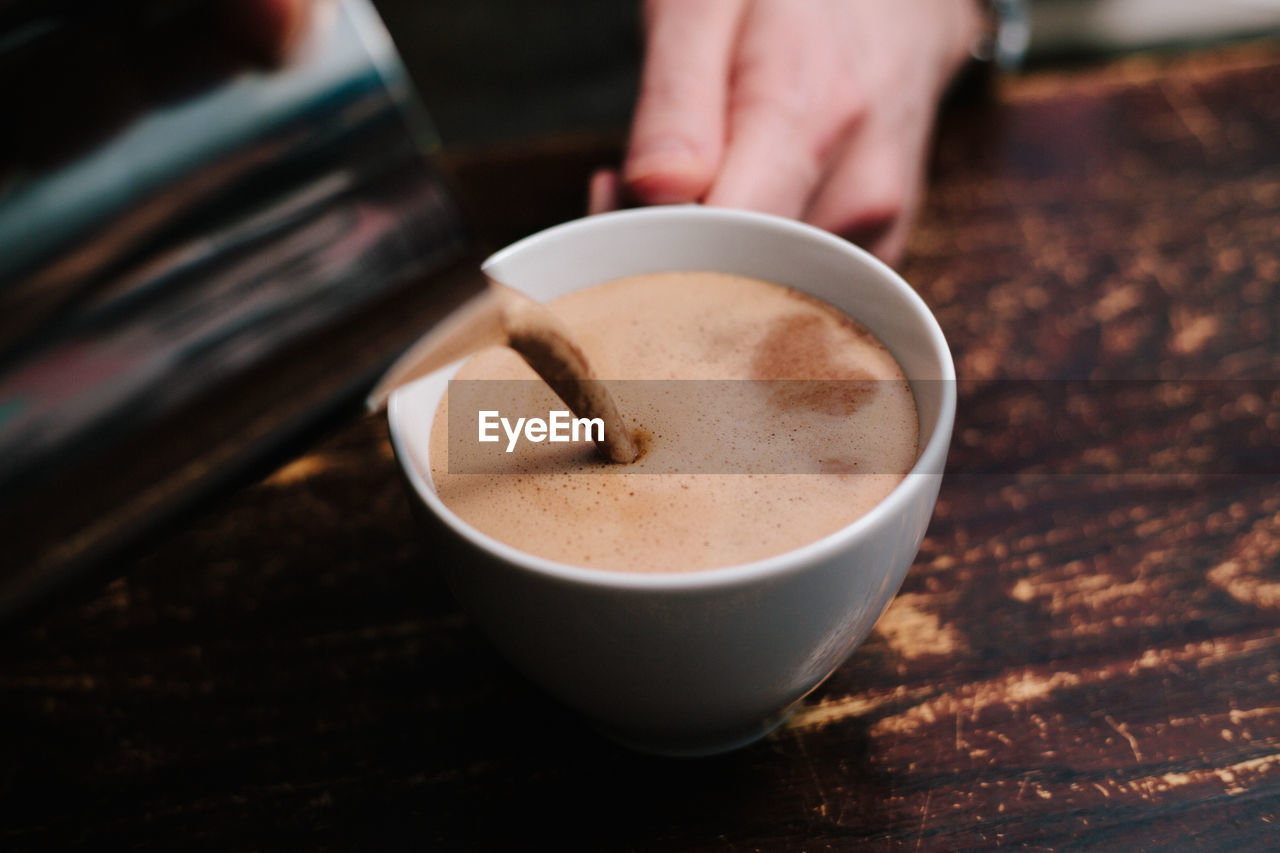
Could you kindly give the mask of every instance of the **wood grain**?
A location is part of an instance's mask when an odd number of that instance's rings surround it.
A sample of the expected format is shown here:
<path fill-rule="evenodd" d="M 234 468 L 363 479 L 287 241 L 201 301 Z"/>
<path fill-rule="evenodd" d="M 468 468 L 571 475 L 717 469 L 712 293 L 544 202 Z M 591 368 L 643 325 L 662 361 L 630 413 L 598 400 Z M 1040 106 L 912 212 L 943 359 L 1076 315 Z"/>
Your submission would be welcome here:
<path fill-rule="evenodd" d="M 385 849 L 398 847 L 525 849 L 536 841 L 606 850 L 1077 848 L 1128 850 L 1273 849 L 1280 815 L 1280 495 L 1274 436 L 1280 425 L 1280 50 L 1250 45 L 1228 51 L 1038 75 L 1000 84 L 992 97 L 959 103 L 943 123 L 932 192 L 904 271 L 941 318 L 964 379 L 950 472 L 917 564 L 874 634 L 779 733 L 748 749 L 713 760 L 673 762 L 633 754 L 602 740 L 515 675 L 459 612 L 432 566 L 449 555 L 417 533 L 381 424 L 357 420 L 278 471 L 157 543 L 94 599 L 66 604 L 6 640 L 0 663 L 0 838 L 7 849 L 140 847 Z M 606 143 L 501 159 L 511 171 L 545 157 L 566 180 L 589 169 Z M 494 233 L 540 224 L 536 205 L 509 207 Z M 483 184 L 483 154 L 470 154 L 462 171 Z"/>

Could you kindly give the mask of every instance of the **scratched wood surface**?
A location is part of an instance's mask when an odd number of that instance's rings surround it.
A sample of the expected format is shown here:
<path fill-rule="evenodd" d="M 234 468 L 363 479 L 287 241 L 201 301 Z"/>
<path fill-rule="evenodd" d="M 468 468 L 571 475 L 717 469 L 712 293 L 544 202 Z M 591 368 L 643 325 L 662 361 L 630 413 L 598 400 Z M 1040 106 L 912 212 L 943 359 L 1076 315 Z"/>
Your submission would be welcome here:
<path fill-rule="evenodd" d="M 591 849 L 945 849 L 1005 846 L 1044 849 L 1274 849 L 1280 805 L 1280 380 L 1280 47 L 1257 46 L 1027 76 L 953 108 L 943 126 L 933 189 L 904 270 L 940 317 L 965 382 L 948 477 L 920 557 L 875 633 L 779 732 L 755 746 L 717 759 L 673 762 L 633 754 L 600 739 L 514 674 L 461 614 L 432 566 L 433 547 L 416 530 L 380 424 L 358 420 L 119 567 L 124 577 L 90 598 L 66 602 L 5 639 L 0 657 L 0 844 L 5 848 L 526 848 L 535 840 Z M 580 140 L 544 150 L 455 157 L 455 167 L 479 206 L 522 168 L 579 179 L 611 145 Z M 489 222 L 499 239 L 571 214 L 577 191 L 543 198 L 518 192 Z"/>

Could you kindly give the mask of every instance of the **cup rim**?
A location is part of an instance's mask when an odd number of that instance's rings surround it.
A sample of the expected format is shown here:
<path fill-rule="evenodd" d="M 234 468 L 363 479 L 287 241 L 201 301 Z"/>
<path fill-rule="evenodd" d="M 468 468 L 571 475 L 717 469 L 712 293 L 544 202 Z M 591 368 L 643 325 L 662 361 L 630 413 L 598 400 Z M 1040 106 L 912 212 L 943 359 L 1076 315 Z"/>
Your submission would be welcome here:
<path fill-rule="evenodd" d="M 440 500 L 429 481 L 429 471 L 420 473 L 414 465 L 401 428 L 399 390 L 392 394 L 387 406 L 390 438 L 399 466 L 421 500 L 456 534 L 483 551 L 517 567 L 562 582 L 630 591 L 694 592 L 726 587 L 787 575 L 836 556 L 868 531 L 905 514 L 915 492 L 926 486 L 928 478 L 941 478 L 955 416 L 956 396 L 954 361 L 938 321 L 919 294 L 892 268 L 861 247 L 814 226 L 771 214 L 689 204 L 660 206 L 598 214 L 555 225 L 524 238 L 492 254 L 480 267 L 485 270 L 532 243 L 564 231 L 607 227 L 616 219 L 669 218 L 707 218 L 753 223 L 783 230 L 807 240 L 816 240 L 857 258 L 903 293 L 911 307 L 923 318 L 929 341 L 942 367 L 941 396 L 936 427 L 907 475 L 883 500 L 857 519 L 826 536 L 791 550 L 750 562 L 682 572 L 638 572 L 576 566 L 525 552 L 478 530 L 459 517 Z M 432 375 L 451 374 L 460 366 L 455 364 Z"/>

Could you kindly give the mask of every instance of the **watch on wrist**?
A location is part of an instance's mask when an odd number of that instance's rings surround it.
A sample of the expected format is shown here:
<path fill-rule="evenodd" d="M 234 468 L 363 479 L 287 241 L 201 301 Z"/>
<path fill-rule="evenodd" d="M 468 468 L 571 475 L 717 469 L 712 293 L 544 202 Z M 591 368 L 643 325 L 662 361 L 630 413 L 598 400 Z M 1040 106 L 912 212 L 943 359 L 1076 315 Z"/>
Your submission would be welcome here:
<path fill-rule="evenodd" d="M 971 51 L 976 59 L 993 62 L 1001 70 L 1014 70 L 1020 67 L 1027 53 L 1030 40 L 1030 0 L 981 0 L 988 24 Z"/>

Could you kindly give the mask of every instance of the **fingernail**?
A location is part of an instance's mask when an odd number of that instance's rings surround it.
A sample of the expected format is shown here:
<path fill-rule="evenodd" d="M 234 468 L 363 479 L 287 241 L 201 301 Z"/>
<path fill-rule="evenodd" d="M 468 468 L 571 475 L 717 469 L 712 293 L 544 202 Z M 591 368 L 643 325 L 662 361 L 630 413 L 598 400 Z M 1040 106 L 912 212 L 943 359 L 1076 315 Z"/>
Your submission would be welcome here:
<path fill-rule="evenodd" d="M 623 179 L 629 191 L 639 201 L 651 204 L 669 204 L 696 201 L 708 190 L 712 178 L 710 165 L 686 143 L 677 138 L 660 138 L 631 153 L 624 167 Z"/>
<path fill-rule="evenodd" d="M 646 142 L 641 146 L 629 152 L 625 168 L 626 178 L 630 180 L 670 171 L 680 171 L 701 167 L 701 160 L 695 151 L 684 141 L 677 137 L 660 137 Z"/>

